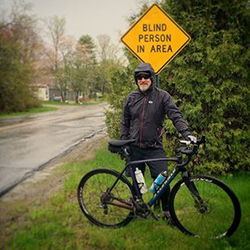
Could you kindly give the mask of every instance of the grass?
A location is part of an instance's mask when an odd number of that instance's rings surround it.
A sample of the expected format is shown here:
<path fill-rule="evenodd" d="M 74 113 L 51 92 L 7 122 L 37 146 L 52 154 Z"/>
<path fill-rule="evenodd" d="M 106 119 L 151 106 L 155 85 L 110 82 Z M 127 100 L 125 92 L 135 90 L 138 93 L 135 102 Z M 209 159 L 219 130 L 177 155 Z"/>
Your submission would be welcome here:
<path fill-rule="evenodd" d="M 221 178 L 225 182 L 234 190 L 240 200 L 242 211 L 242 218 L 240 226 L 235 234 L 229 238 L 218 240 L 206 240 L 192 237 L 182 234 L 178 229 L 170 227 L 162 220 L 156 221 L 152 219 L 144 220 L 138 219 L 133 221 L 124 228 L 116 229 L 105 229 L 92 225 L 84 216 L 80 210 L 76 198 L 76 190 L 82 176 L 92 169 L 99 167 L 113 168 L 119 171 L 123 168 L 123 163 L 118 156 L 107 152 L 106 146 L 97 150 L 94 159 L 73 164 L 64 165 L 60 171 L 63 173 L 69 173 L 68 177 L 64 184 L 63 189 L 41 207 L 34 206 L 26 216 L 26 220 L 22 227 L 17 229 L 14 224 L 12 229 L 16 232 L 12 238 L 7 242 L 6 249 L 82 249 L 86 250 L 91 249 L 135 249 L 139 250 L 152 249 L 171 249 L 175 250 L 180 249 L 184 250 L 193 249 L 223 249 L 227 250 L 236 249 L 242 250 L 246 249 L 250 249 L 250 241 L 249 237 L 250 229 L 250 218 L 249 207 L 250 203 L 249 188 L 249 183 L 250 177 L 249 173 L 240 173 L 226 177 Z M 146 181 L 149 187 L 152 180 L 148 177 Z"/>
<path fill-rule="evenodd" d="M 103 102 L 103 99 L 99 99 L 95 101 L 95 100 L 84 101 L 84 102 L 76 104 L 75 102 L 62 102 L 50 100 L 48 101 L 43 101 L 41 102 L 45 105 L 51 105 L 66 106 L 75 106 L 90 105 L 97 104 Z"/>
<path fill-rule="evenodd" d="M 98 104 L 104 101 L 101 99 L 97 101 L 91 101 L 85 102 L 81 104 L 77 104 L 73 103 L 74 104 L 54 101 L 42 101 L 43 106 L 35 108 L 32 108 L 26 111 L 22 112 L 15 112 L 7 114 L 0 114 L 0 119 L 9 118 L 20 116 L 22 116 L 39 113 L 44 112 L 52 111 L 57 110 L 57 107 L 54 107 L 54 106 L 75 106 L 90 105 Z M 54 105 L 53 106 L 48 106 L 48 105 Z"/>
<path fill-rule="evenodd" d="M 40 106 L 42 107 L 32 108 L 26 111 L 22 112 L 15 112 L 7 114 L 0 114 L 0 119 L 6 118 L 10 118 L 19 116 L 23 116 L 33 114 L 44 112 L 53 111 L 58 109 L 56 107 L 44 106 Z"/>

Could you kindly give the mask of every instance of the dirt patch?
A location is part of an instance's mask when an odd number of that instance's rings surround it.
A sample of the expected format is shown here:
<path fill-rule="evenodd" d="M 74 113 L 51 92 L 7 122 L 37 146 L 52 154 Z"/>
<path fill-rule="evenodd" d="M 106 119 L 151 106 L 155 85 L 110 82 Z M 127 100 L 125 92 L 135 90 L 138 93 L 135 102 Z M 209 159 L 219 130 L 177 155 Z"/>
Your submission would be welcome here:
<path fill-rule="evenodd" d="M 67 173 L 63 174 L 59 170 L 61 166 L 67 163 L 90 159 L 94 156 L 94 151 L 107 137 L 106 131 L 102 131 L 91 138 L 87 139 L 79 144 L 64 155 L 47 164 L 43 169 L 38 171 L 3 196 L 0 198 L 0 249 L 4 249 L 4 244 L 9 237 L 13 234 L 12 229 L 14 224 L 16 227 L 26 220 L 25 215 L 35 206 L 40 206 L 46 202 L 50 197 L 61 189 Z"/>

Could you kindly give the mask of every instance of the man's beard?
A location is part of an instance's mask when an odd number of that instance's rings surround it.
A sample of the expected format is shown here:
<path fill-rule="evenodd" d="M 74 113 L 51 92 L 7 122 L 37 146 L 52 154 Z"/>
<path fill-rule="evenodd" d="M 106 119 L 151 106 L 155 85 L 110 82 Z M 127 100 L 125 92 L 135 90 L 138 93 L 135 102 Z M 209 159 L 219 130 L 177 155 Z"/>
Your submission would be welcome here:
<path fill-rule="evenodd" d="M 144 85 L 139 85 L 139 89 L 143 92 L 147 91 L 149 89 L 150 85 L 146 85 L 142 84 Z"/>

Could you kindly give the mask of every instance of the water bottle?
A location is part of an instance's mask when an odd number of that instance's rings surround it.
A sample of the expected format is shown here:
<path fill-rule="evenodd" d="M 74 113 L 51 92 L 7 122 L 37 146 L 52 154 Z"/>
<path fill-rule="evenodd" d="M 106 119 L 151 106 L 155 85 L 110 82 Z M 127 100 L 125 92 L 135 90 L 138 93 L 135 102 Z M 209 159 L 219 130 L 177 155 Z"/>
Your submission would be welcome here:
<path fill-rule="evenodd" d="M 135 175 L 137 181 L 141 194 L 143 194 L 147 192 L 147 189 L 143 174 L 142 173 L 140 169 L 136 168 Z"/>
<path fill-rule="evenodd" d="M 150 191 L 153 193 L 157 192 L 156 191 L 163 182 L 167 177 L 168 175 L 167 176 L 167 171 L 163 171 L 165 172 L 161 172 L 156 178 L 152 184 L 150 188 Z"/>

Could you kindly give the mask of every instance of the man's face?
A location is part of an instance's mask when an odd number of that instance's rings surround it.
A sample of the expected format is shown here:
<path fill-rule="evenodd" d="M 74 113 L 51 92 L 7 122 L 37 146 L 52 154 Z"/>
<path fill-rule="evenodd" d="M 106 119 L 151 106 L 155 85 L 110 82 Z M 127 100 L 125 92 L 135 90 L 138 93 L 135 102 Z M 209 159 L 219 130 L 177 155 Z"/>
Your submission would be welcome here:
<path fill-rule="evenodd" d="M 148 90 L 152 83 L 150 77 L 150 75 L 146 74 L 140 74 L 136 76 L 137 82 L 138 85 L 141 91 L 143 92 L 147 90 Z"/>

